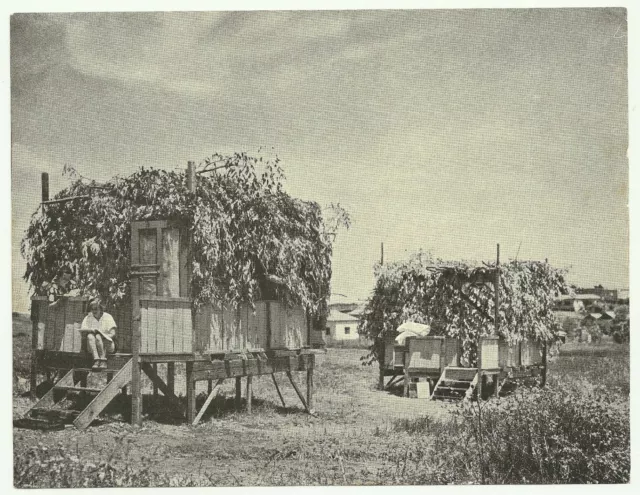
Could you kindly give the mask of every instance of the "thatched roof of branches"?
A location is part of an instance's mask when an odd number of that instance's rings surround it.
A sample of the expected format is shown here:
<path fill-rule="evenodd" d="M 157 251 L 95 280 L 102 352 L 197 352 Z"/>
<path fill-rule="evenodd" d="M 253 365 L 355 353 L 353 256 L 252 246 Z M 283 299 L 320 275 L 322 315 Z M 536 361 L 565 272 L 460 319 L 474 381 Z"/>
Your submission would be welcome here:
<path fill-rule="evenodd" d="M 132 221 L 170 218 L 189 226 L 192 239 L 193 264 L 191 294 L 197 304 L 212 299 L 231 303 L 252 302 L 261 298 L 267 290 L 286 303 L 302 305 L 313 312 L 325 312 L 330 289 L 332 243 L 338 224 L 349 226 L 349 216 L 338 206 L 331 206 L 331 219 L 327 225 L 318 203 L 293 198 L 283 191 L 283 174 L 277 158 L 269 160 L 239 153 L 231 156 L 214 155 L 198 167 L 195 193 L 188 190 L 186 172 L 143 168 L 129 177 L 117 177 L 101 185 L 71 172 L 73 182 L 55 198 L 79 197 L 71 201 L 53 202 L 34 214 L 22 243 L 22 252 L 27 262 L 26 277 L 36 294 L 53 281 L 60 268 L 66 265 L 72 269 L 78 287 L 85 295 L 101 295 L 113 303 L 128 297 L 130 289 L 130 234 Z"/>
<path fill-rule="evenodd" d="M 437 259 L 428 254 L 420 252 L 405 261 L 376 266 L 376 285 L 366 307 L 359 331 L 374 339 L 389 334 L 394 334 L 396 328 L 406 321 L 431 324 L 431 335 L 444 335 L 461 339 L 467 350 L 476 342 L 478 335 L 493 335 L 495 328 L 495 298 L 494 283 L 496 276 L 496 263 L 485 263 L 449 262 Z M 566 291 L 563 271 L 554 268 L 546 262 L 511 260 L 500 265 L 499 274 L 500 303 L 498 333 L 510 342 L 532 339 L 537 340 L 553 340 L 560 329 L 552 311 L 555 296 Z"/>

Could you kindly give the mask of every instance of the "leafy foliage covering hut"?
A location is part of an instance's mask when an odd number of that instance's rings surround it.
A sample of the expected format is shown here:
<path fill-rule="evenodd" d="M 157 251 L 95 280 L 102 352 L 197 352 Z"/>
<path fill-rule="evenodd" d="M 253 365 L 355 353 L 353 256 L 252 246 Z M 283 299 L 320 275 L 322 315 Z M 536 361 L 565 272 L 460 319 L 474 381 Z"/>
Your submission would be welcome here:
<path fill-rule="evenodd" d="M 299 305 L 316 315 L 325 315 L 330 288 L 332 241 L 338 223 L 348 224 L 348 215 L 338 207 L 334 225 L 326 225 L 318 203 L 293 198 L 283 191 L 283 174 L 278 159 L 253 158 L 239 152 L 231 156 L 213 155 L 200 166 L 195 192 L 189 191 L 186 173 L 144 168 L 127 177 L 117 177 L 101 185 L 70 172 L 74 181 L 55 198 L 77 197 L 73 200 L 48 204 L 34 214 L 21 246 L 27 265 L 25 276 L 37 296 L 55 280 L 56 274 L 64 265 L 71 268 L 78 288 L 83 295 L 101 295 L 110 305 L 128 299 L 131 291 L 131 273 L 130 246 L 132 221 L 168 218 L 187 226 L 191 241 L 190 295 L 196 305 L 214 300 L 234 304 L 251 303 L 267 295 L 292 305 Z"/>
<path fill-rule="evenodd" d="M 445 262 L 420 251 L 408 260 L 376 266 L 376 284 L 372 295 L 368 301 L 358 330 L 374 341 L 367 362 L 374 362 L 384 351 L 384 336 L 394 336 L 398 326 L 407 321 L 431 324 L 431 335 L 459 338 L 462 342 L 464 358 L 471 363 L 475 363 L 477 336 L 494 335 L 495 296 L 492 282 L 495 276 L 496 263 L 481 265 L 459 262 Z M 552 313 L 555 295 L 566 292 L 563 271 L 554 268 L 546 262 L 513 260 L 500 265 L 500 299 L 498 333 L 510 344 L 525 340 L 554 341 L 561 327 Z"/>

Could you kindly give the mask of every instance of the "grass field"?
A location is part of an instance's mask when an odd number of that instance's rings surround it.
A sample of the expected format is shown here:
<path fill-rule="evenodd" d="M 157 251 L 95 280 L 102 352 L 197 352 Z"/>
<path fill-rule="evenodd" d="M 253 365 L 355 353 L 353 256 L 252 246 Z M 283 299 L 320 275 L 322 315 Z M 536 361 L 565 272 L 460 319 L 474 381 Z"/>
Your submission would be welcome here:
<path fill-rule="evenodd" d="M 255 400 L 252 415 L 232 409 L 233 383 L 225 383 L 198 427 L 187 426 L 167 413 L 161 397 L 153 399 L 148 381 L 145 385 L 145 423 L 139 430 L 125 423 L 129 405 L 124 401 L 111 403 L 106 421 L 83 432 L 72 429 L 50 432 L 14 429 L 15 486 L 57 486 L 320 485 L 515 482 L 492 472 L 490 459 L 480 467 L 471 465 L 465 455 L 477 456 L 473 431 L 465 421 L 474 423 L 474 406 L 400 397 L 398 393 L 376 391 L 377 367 L 363 367 L 359 360 L 363 349 L 329 349 L 316 370 L 315 418 L 304 413 L 292 387 L 279 378 L 287 407 L 281 407 L 270 377 L 254 379 Z M 606 412 L 610 424 L 622 426 L 622 436 L 628 430 L 629 346 L 608 343 L 598 345 L 566 344 L 549 368 L 549 393 L 560 389 L 586 398 L 608 396 Z M 14 412 L 17 417 L 32 404 L 25 395 L 29 367 L 30 327 L 28 319 L 14 316 Z M 492 432 L 498 431 L 505 411 L 526 403 L 526 394 L 489 402 L 481 412 L 494 422 Z M 560 467 L 532 473 L 525 482 L 559 482 Z M 612 454 L 607 452 L 606 462 L 621 464 L 619 480 L 625 481 L 624 445 Z M 175 392 L 184 393 L 184 372 L 179 366 Z M 490 449 L 490 432 L 481 432 L 483 445 Z M 204 400 L 205 382 L 199 386 L 199 405 Z M 546 445 L 553 432 L 539 433 Z"/>

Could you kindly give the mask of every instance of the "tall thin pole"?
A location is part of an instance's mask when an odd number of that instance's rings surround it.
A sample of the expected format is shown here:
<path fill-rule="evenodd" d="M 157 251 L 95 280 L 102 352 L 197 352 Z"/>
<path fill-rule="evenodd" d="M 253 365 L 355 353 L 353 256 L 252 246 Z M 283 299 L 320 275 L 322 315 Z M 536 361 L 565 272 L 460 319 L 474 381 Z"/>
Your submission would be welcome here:
<path fill-rule="evenodd" d="M 382 241 L 381 244 L 381 262 L 380 260 L 381 265 L 384 264 L 384 245 Z"/>
<path fill-rule="evenodd" d="M 41 202 L 44 203 L 49 201 L 49 174 L 46 172 L 42 172 L 41 177 Z M 44 204 L 42 204 L 41 208 L 44 213 Z"/>
<path fill-rule="evenodd" d="M 195 162 L 191 161 L 188 161 L 187 168 L 187 187 L 191 192 L 195 192 L 196 181 L 195 178 Z"/>
<path fill-rule="evenodd" d="M 497 257 L 496 261 L 495 282 L 495 314 L 494 318 L 495 330 L 495 334 L 498 335 L 499 325 L 499 317 L 500 295 L 500 244 L 497 244 Z"/>

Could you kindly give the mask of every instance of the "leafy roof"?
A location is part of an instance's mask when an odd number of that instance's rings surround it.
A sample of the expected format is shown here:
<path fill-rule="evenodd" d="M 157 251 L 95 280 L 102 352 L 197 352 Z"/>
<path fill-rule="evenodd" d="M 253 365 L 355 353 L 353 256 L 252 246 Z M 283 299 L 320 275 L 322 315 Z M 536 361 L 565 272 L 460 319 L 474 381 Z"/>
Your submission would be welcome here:
<path fill-rule="evenodd" d="M 278 160 L 265 160 L 240 153 L 230 156 L 215 155 L 206 160 L 198 172 L 196 192 L 188 191 L 186 173 L 144 168 L 127 177 L 117 177 L 96 188 L 96 182 L 79 177 L 55 198 L 90 195 L 91 198 L 50 204 L 34 213 L 21 246 L 27 265 L 25 278 L 37 294 L 54 281 L 57 272 L 63 265 L 72 268 L 77 286 L 84 295 L 101 295 L 113 303 L 128 297 L 130 290 L 130 244 L 131 222 L 135 220 L 170 218 L 189 226 L 192 239 L 192 266 L 191 295 L 198 304 L 213 299 L 231 303 L 254 302 L 269 292 L 285 302 L 302 305 L 313 312 L 325 311 L 330 289 L 332 244 L 335 229 L 340 222 L 348 227 L 348 215 L 338 207 L 336 225 L 326 226 L 318 203 L 293 198 L 282 190 L 283 175 Z"/>
<path fill-rule="evenodd" d="M 496 267 L 496 263 L 449 262 L 434 258 L 428 254 L 420 252 L 412 256 L 409 260 L 376 266 L 376 285 L 365 309 L 359 331 L 374 339 L 393 333 L 399 325 L 407 321 L 431 324 L 431 335 L 444 335 L 461 339 L 467 355 L 475 352 L 473 348 L 479 335 L 494 335 L 495 296 L 493 283 Z M 500 300 L 498 333 L 510 342 L 525 340 L 552 340 L 561 329 L 552 311 L 555 297 L 566 290 L 563 271 L 554 268 L 546 262 L 511 260 L 500 265 Z"/>

